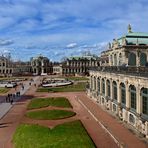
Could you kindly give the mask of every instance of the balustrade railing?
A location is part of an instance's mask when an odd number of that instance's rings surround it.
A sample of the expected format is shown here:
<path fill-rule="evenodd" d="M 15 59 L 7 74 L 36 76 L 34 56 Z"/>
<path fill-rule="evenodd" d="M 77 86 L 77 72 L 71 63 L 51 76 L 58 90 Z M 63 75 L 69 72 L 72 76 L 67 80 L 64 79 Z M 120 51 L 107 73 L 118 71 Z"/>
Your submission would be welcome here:
<path fill-rule="evenodd" d="M 123 66 L 99 66 L 101 67 L 93 68 L 88 69 L 91 71 L 98 71 L 107 72 L 114 73 L 127 74 L 131 75 L 140 76 L 148 77 L 148 67 L 139 67 L 127 66 L 129 67 Z"/>

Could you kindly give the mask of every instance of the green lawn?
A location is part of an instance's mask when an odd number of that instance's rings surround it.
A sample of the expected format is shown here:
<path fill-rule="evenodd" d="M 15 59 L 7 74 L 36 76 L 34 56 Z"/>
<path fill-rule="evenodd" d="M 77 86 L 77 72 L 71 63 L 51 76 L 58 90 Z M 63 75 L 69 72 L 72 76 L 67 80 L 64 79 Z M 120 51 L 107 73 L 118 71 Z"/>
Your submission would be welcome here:
<path fill-rule="evenodd" d="M 72 108 L 71 104 L 69 103 L 68 99 L 67 99 L 64 97 L 59 97 L 55 98 L 51 97 L 53 98 L 36 98 L 32 99 L 27 108 L 30 109 L 34 109 L 50 106 L 63 107 L 68 108 Z"/>
<path fill-rule="evenodd" d="M 86 83 L 84 82 L 79 82 L 79 83 L 71 85 L 60 87 L 52 87 L 54 88 L 50 87 L 51 88 L 47 87 L 45 88 L 41 87 L 37 89 L 37 92 L 74 92 L 85 91 L 86 85 Z"/>
<path fill-rule="evenodd" d="M 89 80 L 87 77 L 65 77 L 69 80 L 78 81 Z"/>
<path fill-rule="evenodd" d="M 11 89 L 9 88 L 2 88 L 4 87 L 0 88 L 0 94 L 6 93 Z"/>
<path fill-rule="evenodd" d="M 18 127 L 14 135 L 13 139 L 13 143 L 15 147 L 16 148 L 95 148 L 95 146 L 94 144 L 88 135 L 85 129 L 80 121 L 72 121 L 74 122 L 65 123 L 61 125 L 56 126 L 55 128 L 51 129 L 41 126 L 38 125 L 22 124 Z"/>
<path fill-rule="evenodd" d="M 76 113 L 72 112 L 73 111 L 58 110 L 43 110 L 39 111 L 35 111 L 27 112 L 26 115 L 27 117 L 35 119 L 44 120 L 53 120 L 62 119 L 74 116 Z"/>

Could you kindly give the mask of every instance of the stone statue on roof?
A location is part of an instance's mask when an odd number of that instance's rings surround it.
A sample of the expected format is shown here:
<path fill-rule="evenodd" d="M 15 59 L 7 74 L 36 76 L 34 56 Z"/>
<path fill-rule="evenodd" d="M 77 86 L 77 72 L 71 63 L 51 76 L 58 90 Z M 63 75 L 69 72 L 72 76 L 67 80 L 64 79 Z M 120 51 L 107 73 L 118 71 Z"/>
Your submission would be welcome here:
<path fill-rule="evenodd" d="M 109 41 L 108 46 L 108 48 L 111 49 L 111 43 Z"/>
<path fill-rule="evenodd" d="M 132 28 L 130 24 L 128 26 L 128 33 L 131 33 L 132 32 Z"/>

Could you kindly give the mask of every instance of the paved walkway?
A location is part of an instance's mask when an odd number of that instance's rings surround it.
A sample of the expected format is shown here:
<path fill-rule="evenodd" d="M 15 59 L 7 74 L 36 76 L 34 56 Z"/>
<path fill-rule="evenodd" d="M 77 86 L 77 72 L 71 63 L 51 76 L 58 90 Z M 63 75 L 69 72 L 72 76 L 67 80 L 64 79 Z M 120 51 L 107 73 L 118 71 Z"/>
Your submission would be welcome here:
<path fill-rule="evenodd" d="M 91 112 L 92 116 L 94 115 L 97 120 L 110 132 L 123 147 L 132 148 L 148 148 L 148 144 L 144 143 L 144 141 L 140 140 L 140 138 L 135 135 L 125 127 L 122 123 L 123 122 L 119 122 L 117 119 L 110 115 L 105 111 L 94 101 L 88 98 L 85 94 L 81 93 L 82 94 L 78 94 L 78 97 L 81 102 L 85 105 L 87 110 L 90 112 Z"/>
<path fill-rule="evenodd" d="M 18 89 L 16 90 L 21 92 L 20 93 L 20 97 L 16 97 L 13 104 L 6 102 L 0 103 L 0 119 L 4 117 L 4 116 L 11 108 L 15 103 L 15 102 L 19 100 L 24 93 L 25 95 L 25 92 L 32 86 L 29 85 L 29 81 L 25 81 L 27 82 L 23 83 L 24 85 L 24 90 L 21 90 L 23 89 L 19 87 L 19 90 Z M 33 78 L 34 82 L 35 84 L 36 82 L 39 77 L 35 77 Z M 13 92 L 14 94 L 14 89 Z"/>

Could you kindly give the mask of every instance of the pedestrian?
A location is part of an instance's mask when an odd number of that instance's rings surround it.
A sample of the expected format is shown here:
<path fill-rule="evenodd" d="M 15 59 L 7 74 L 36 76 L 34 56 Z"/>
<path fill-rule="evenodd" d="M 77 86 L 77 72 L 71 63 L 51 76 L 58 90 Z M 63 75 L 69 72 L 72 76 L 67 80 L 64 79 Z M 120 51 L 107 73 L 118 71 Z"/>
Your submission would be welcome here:
<path fill-rule="evenodd" d="M 13 99 L 15 99 L 15 94 L 13 94 Z"/>
<path fill-rule="evenodd" d="M 13 98 L 11 98 L 10 103 L 13 104 Z"/>
<path fill-rule="evenodd" d="M 34 85 L 36 88 L 36 83 Z"/>
<path fill-rule="evenodd" d="M 24 90 L 24 85 L 22 85 L 22 90 Z"/>

